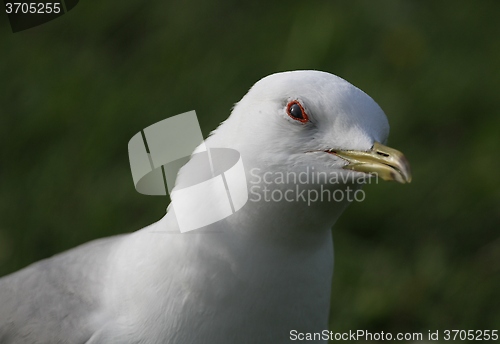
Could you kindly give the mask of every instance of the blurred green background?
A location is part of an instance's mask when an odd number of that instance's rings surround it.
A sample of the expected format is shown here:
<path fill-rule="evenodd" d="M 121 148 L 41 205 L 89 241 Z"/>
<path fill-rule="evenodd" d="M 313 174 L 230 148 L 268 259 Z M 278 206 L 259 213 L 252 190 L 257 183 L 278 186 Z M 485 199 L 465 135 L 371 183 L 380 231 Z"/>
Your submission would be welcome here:
<path fill-rule="evenodd" d="M 386 112 L 391 125 L 390 145 L 403 151 L 413 166 L 413 183 L 409 185 L 386 183 L 366 187 L 367 201 L 352 205 L 333 229 L 336 250 L 330 328 L 336 332 L 360 329 L 391 332 L 461 329 L 500 329 L 500 118 L 499 114 L 500 68 L 500 1 L 330 1 L 288 2 L 184 1 L 142 1 L 99 2 L 82 0 L 74 10 L 50 23 L 12 35 L 5 13 L 0 14 L 0 275 L 8 274 L 29 264 L 98 237 L 134 231 L 162 217 L 168 201 L 164 198 L 143 196 L 134 191 L 128 160 L 127 142 L 140 129 L 172 115 L 196 109 L 205 136 L 229 115 L 230 109 L 259 78 L 281 70 L 318 69 L 337 74 L 370 94 Z"/>

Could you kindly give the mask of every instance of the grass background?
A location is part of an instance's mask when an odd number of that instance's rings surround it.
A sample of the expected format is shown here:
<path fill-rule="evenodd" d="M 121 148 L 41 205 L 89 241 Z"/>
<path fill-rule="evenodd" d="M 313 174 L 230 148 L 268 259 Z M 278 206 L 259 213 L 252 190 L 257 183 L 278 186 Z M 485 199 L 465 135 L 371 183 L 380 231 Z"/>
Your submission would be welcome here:
<path fill-rule="evenodd" d="M 361 329 L 390 332 L 460 329 L 500 329 L 500 126 L 499 105 L 500 77 L 500 1 L 464 1 L 444 2 L 388 0 L 378 1 L 245 2 L 227 1 L 148 1 L 93 2 L 83 0 L 72 11 L 54 21 L 13 35 L 2 10 L 0 21 L 0 275 L 8 274 L 33 262 L 99 237 L 134 231 L 160 218 L 168 202 L 165 198 L 143 196 L 134 191 L 126 147 L 129 139 L 142 128 L 172 115 L 196 109 L 205 136 L 228 116 L 231 106 L 261 77 L 279 71 L 299 69 L 319 69 L 339 75 L 370 94 L 384 109 L 391 124 L 390 145 L 403 151 L 413 166 L 413 183 L 405 186 L 389 183 L 367 186 L 367 201 L 352 205 L 333 229 L 336 253 L 329 329 L 337 332 Z"/>

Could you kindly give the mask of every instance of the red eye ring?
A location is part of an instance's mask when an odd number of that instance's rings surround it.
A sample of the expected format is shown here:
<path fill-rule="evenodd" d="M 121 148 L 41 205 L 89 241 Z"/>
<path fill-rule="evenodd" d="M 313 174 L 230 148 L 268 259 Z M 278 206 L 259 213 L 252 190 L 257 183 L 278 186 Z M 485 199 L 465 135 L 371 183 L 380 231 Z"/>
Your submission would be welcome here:
<path fill-rule="evenodd" d="M 307 114 L 301 103 L 297 100 L 292 100 L 294 101 L 289 102 L 287 106 L 287 114 L 293 119 L 300 122 L 304 123 L 308 122 L 309 119 Z"/>

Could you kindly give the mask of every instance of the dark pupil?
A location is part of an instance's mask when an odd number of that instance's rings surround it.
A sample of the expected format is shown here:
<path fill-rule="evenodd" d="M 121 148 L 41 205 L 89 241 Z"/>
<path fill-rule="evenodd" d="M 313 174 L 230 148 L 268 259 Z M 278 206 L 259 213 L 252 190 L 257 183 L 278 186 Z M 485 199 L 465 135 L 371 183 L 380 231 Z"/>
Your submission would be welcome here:
<path fill-rule="evenodd" d="M 290 113 L 294 118 L 303 119 L 303 116 L 301 107 L 297 104 L 293 104 L 290 108 Z"/>

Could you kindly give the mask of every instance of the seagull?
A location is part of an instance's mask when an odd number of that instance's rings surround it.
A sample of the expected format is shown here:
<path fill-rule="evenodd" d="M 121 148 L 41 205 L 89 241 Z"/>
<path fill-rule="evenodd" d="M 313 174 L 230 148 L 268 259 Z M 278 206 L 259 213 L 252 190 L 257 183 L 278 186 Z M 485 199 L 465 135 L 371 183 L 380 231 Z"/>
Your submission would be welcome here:
<path fill-rule="evenodd" d="M 0 279 L 0 343 L 65 343 L 108 344 L 113 343 L 176 344 L 199 343 L 285 343 L 308 335 L 316 342 L 327 342 L 323 331 L 327 330 L 333 269 L 333 245 L 331 228 L 346 207 L 354 201 L 347 196 L 361 189 L 363 182 L 381 179 L 407 183 L 411 181 L 410 166 L 402 153 L 385 145 L 389 132 L 389 124 L 384 112 L 370 96 L 341 78 L 326 72 L 305 70 L 272 74 L 258 81 L 234 107 L 229 117 L 205 141 L 207 147 L 233 149 L 241 155 L 250 196 L 245 205 L 228 217 L 197 230 L 181 233 L 172 206 L 158 222 L 132 233 L 93 241 L 36 263 Z M 190 160 L 178 171 L 177 184 L 194 169 Z"/>

